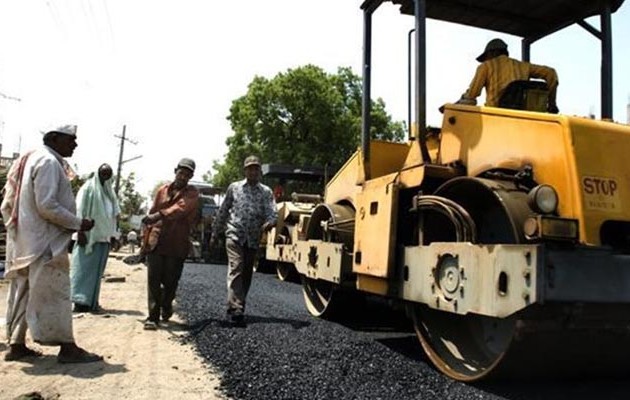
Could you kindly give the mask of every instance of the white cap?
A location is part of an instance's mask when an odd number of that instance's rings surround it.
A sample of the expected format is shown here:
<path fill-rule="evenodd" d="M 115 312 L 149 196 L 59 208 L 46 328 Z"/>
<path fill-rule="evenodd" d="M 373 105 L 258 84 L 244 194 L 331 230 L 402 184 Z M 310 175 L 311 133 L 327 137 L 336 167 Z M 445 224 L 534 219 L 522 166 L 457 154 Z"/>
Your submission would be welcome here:
<path fill-rule="evenodd" d="M 53 133 L 53 132 L 67 135 L 77 137 L 77 125 L 65 124 L 61 125 L 50 125 L 40 132 L 45 135 L 49 133 Z"/>

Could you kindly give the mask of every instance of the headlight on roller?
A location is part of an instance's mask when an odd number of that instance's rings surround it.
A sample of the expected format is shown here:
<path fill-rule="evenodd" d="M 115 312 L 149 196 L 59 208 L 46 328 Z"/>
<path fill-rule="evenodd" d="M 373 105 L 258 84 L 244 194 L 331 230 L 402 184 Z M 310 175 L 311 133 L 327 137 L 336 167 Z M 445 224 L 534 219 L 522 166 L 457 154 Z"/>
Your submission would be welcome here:
<path fill-rule="evenodd" d="M 553 187 L 549 185 L 543 184 L 535 187 L 529 192 L 528 197 L 529 204 L 532 209 L 542 214 L 550 214 L 556 211 L 558 206 L 558 197 L 557 193 Z"/>
<path fill-rule="evenodd" d="M 577 241 L 579 238 L 579 225 L 577 220 L 573 219 L 539 215 L 527 218 L 524 223 L 523 230 L 527 239 L 534 240 L 540 240 L 538 239 L 557 241 Z"/>

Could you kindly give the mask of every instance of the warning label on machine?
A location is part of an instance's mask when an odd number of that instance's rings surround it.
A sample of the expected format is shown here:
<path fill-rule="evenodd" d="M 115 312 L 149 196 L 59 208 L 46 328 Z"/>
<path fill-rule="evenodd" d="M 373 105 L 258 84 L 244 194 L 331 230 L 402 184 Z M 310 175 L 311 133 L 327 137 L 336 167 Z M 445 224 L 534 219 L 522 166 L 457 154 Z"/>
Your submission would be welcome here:
<path fill-rule="evenodd" d="M 581 180 L 582 191 L 584 196 L 584 204 L 586 209 L 611 212 L 621 212 L 621 197 L 619 193 L 619 183 L 613 178 L 589 176 L 583 176 Z"/>

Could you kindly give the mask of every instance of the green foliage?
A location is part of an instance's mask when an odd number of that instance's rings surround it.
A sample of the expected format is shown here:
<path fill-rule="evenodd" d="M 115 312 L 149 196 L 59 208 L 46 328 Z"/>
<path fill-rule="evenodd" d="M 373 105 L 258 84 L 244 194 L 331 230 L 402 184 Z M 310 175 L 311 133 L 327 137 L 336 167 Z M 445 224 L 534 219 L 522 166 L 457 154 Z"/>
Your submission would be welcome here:
<path fill-rule="evenodd" d="M 213 179 L 213 174 L 212 170 L 209 170 L 203 174 L 202 177 L 202 181 L 208 183 L 212 183 Z"/>
<path fill-rule="evenodd" d="M 118 229 L 121 235 L 121 238 L 125 237 L 126 238 L 127 233 L 133 229 L 132 225 L 131 224 L 128 219 L 124 219 L 126 220 L 120 220 L 118 225 Z"/>
<path fill-rule="evenodd" d="M 145 199 L 135 188 L 135 173 L 131 172 L 127 178 L 121 178 L 120 188 L 122 189 L 119 195 L 121 211 L 121 220 L 126 221 L 131 216 L 145 214 L 146 210 L 143 206 Z"/>
<path fill-rule="evenodd" d="M 73 179 L 70 182 L 72 191 L 75 197 L 76 197 L 77 194 L 79 190 L 87 180 L 88 179 L 93 175 L 91 174 L 86 175 L 88 176 L 77 176 Z"/>
<path fill-rule="evenodd" d="M 249 84 L 247 94 L 233 101 L 228 118 L 234 134 L 227 139 L 228 152 L 223 163 L 215 161 L 213 167 L 216 172 L 212 178 L 214 185 L 224 187 L 242 176 L 242 162 L 247 155 L 254 154 L 259 155 L 263 162 L 322 166 L 327 165 L 333 174 L 360 145 L 362 89 L 361 79 L 348 68 L 339 68 L 336 74 L 328 74 L 317 66 L 307 65 L 277 75 L 271 80 L 258 76 Z M 371 137 L 375 139 L 398 141 L 404 140 L 404 123 L 394 122 L 385 110 L 385 103 L 381 98 L 372 103 L 372 120 Z"/>

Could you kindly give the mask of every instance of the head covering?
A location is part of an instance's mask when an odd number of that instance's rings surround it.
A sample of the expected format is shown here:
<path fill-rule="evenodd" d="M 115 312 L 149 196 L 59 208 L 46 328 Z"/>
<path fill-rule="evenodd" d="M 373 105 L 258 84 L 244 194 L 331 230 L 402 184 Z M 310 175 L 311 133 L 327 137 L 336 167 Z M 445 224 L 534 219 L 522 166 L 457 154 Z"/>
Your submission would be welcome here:
<path fill-rule="evenodd" d="M 244 168 L 254 165 L 261 166 L 260 159 L 256 156 L 251 155 L 246 158 L 244 162 Z"/>
<path fill-rule="evenodd" d="M 114 236 L 117 230 L 116 223 L 116 216 L 120 214 L 120 207 L 119 202 L 112 188 L 112 178 L 108 179 L 101 184 L 97 170 L 81 187 L 77 196 L 77 217 L 92 219 L 95 221 L 94 227 L 86 233 L 88 241 L 85 247 L 85 254 L 90 254 L 93 250 L 93 246 L 97 241 Z M 109 201 L 109 207 L 106 205 Z"/>
<path fill-rule="evenodd" d="M 188 158 L 182 158 L 177 165 L 177 168 L 185 168 L 189 170 L 194 173 L 196 165 L 194 161 L 192 159 Z"/>
<path fill-rule="evenodd" d="M 487 44 L 483 53 L 479 55 L 476 59 L 477 61 L 482 62 L 486 60 L 487 54 L 489 51 L 500 50 L 507 50 L 507 44 L 502 40 L 498 38 L 497 38 L 490 40 Z"/>
<path fill-rule="evenodd" d="M 75 137 L 77 136 L 77 129 L 78 129 L 77 125 L 67 124 L 63 124 L 61 125 L 50 125 L 41 130 L 41 133 L 45 135 L 45 136 L 51 133 L 56 133 L 63 134 Z"/>

